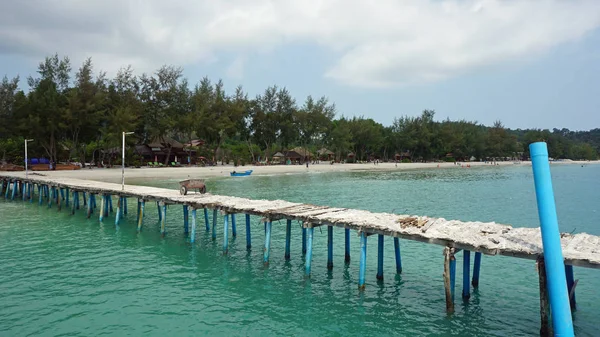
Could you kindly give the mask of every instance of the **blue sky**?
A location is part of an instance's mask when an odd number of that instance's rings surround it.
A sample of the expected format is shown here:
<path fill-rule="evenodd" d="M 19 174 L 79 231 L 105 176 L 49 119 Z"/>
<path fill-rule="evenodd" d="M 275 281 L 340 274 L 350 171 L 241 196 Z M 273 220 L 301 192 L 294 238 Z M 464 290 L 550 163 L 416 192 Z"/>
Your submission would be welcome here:
<path fill-rule="evenodd" d="M 176 0 L 169 3 L 157 0 L 137 1 L 97 0 L 29 1 L 7 0 L 0 3 L 0 74 L 27 76 L 34 73 L 38 62 L 54 52 L 71 57 L 75 69 L 87 55 L 92 57 L 96 66 L 112 75 L 122 66 L 131 64 L 138 73 L 149 72 L 163 64 L 182 65 L 191 84 L 206 76 L 214 80 L 222 78 L 229 92 L 241 84 L 252 97 L 273 84 L 287 87 L 301 105 L 307 95 L 326 96 L 336 104 L 339 115 L 364 115 L 388 126 L 397 115 L 419 115 L 423 109 L 435 109 L 437 120 L 445 118 L 475 120 L 488 125 L 499 119 L 510 128 L 567 128 L 580 131 L 600 126 L 600 1 L 575 0 L 571 1 L 437 0 L 379 1 L 376 6 L 366 1 L 313 0 L 278 2 L 263 0 L 200 1 Z"/>

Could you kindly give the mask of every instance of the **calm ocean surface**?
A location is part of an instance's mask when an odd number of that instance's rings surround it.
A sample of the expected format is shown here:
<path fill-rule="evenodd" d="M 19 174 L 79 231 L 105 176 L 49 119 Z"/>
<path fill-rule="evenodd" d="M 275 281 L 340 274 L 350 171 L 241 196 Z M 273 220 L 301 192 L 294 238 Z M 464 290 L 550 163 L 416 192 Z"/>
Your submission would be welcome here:
<path fill-rule="evenodd" d="M 246 252 L 244 217 L 238 215 L 238 237 L 231 241 L 228 256 L 222 256 L 222 225 L 220 221 L 217 241 L 213 243 L 200 214 L 196 243 L 192 245 L 183 233 L 182 207 L 170 207 L 167 214 L 167 237 L 160 237 L 156 207 L 147 204 L 144 231 L 138 235 L 135 223 L 135 200 L 129 200 L 130 213 L 116 230 L 113 215 L 100 224 L 96 215 L 89 221 L 82 210 L 71 217 L 68 211 L 16 201 L 10 202 L 0 196 L 0 336 L 194 336 L 199 335 L 244 336 L 290 335 L 305 336 L 341 335 L 348 336 L 537 336 L 539 329 L 538 280 L 534 261 L 483 255 L 479 290 L 473 293 L 468 303 L 463 303 L 458 294 L 455 314 L 449 317 L 445 312 L 442 247 L 401 240 L 404 272 L 399 276 L 395 275 L 392 238 L 386 239 L 384 281 L 376 281 L 377 239 L 371 236 L 368 245 L 367 282 L 364 293 L 357 290 L 358 268 L 358 237 L 352 233 L 352 262 L 344 265 L 343 229 L 334 229 L 334 268 L 329 272 L 326 267 L 326 229 L 315 231 L 312 276 L 309 281 L 304 279 L 304 261 L 301 255 L 301 226 L 293 225 L 291 262 L 284 262 L 285 223 L 274 222 L 271 246 L 271 264 L 266 269 L 262 263 L 263 227 L 258 218 L 252 218 L 253 250 Z M 515 226 L 539 226 L 530 166 L 514 167 L 460 168 L 382 173 L 332 173 L 211 179 L 207 184 L 211 193 L 253 198 L 276 199 L 387 212 L 418 214 L 464 220 L 494 221 Z M 551 167 L 561 232 L 586 232 L 600 236 L 600 165 L 566 165 Z M 576 267 L 578 311 L 573 316 L 577 336 L 600 336 L 600 271 Z M 127 182 L 177 189 L 177 181 L 153 181 Z M 458 262 L 456 290 L 460 295 L 462 271 Z"/>

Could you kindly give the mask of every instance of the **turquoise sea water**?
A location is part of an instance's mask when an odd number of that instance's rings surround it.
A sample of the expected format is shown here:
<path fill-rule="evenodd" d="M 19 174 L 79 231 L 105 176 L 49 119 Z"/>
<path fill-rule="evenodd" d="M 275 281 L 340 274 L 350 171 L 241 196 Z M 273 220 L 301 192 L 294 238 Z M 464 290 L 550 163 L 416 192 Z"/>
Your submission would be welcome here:
<path fill-rule="evenodd" d="M 538 280 L 534 261 L 495 256 L 483 256 L 480 285 L 467 304 L 457 297 L 455 315 L 445 314 L 442 246 L 401 240 L 404 273 L 395 276 L 392 238 L 386 239 L 384 281 L 376 281 L 377 239 L 371 236 L 368 245 L 367 283 L 364 292 L 358 292 L 358 236 L 352 235 L 352 262 L 344 265 L 343 229 L 334 230 L 334 268 L 329 272 L 326 267 L 326 230 L 316 229 L 311 279 L 304 279 L 304 261 L 301 255 L 301 229 L 299 224 L 293 224 L 291 261 L 284 262 L 285 223 L 274 222 L 271 246 L 271 264 L 265 268 L 262 263 L 263 227 L 258 218 L 252 218 L 253 250 L 246 251 L 244 218 L 238 215 L 238 238 L 231 239 L 228 256 L 222 256 L 222 226 L 220 222 L 217 241 L 212 241 L 200 216 L 196 243 L 191 245 L 183 233 L 182 207 L 170 207 L 167 216 L 167 237 L 160 238 L 156 208 L 148 204 L 143 233 L 138 234 L 135 227 L 134 200 L 129 201 L 130 213 L 116 230 L 113 217 L 99 223 L 96 215 L 89 221 L 82 210 L 72 217 L 69 212 L 0 198 L 0 336 L 165 336 L 219 335 L 234 336 L 298 335 L 307 336 L 335 335 L 354 336 L 536 336 L 539 329 Z M 464 168 L 378 173 L 332 173 L 212 179 L 208 181 L 209 192 L 253 198 L 276 199 L 387 212 L 418 214 L 464 220 L 494 221 L 515 226 L 538 226 L 531 167 Z M 586 232 L 600 236 L 600 165 L 579 166 L 565 165 L 552 168 L 561 232 Z M 599 336 L 600 327 L 596 321 L 600 314 L 600 271 L 576 267 L 578 311 L 573 315 L 577 336 Z M 171 181 L 134 181 L 129 183 L 178 188 L 175 178 Z M 457 271 L 457 295 L 461 290 L 461 267 Z"/>

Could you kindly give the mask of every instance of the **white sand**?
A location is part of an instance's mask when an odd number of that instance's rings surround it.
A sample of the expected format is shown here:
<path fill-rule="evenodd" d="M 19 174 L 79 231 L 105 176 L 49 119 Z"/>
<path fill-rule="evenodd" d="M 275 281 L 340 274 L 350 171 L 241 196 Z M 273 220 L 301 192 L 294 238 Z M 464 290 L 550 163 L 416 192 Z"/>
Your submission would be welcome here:
<path fill-rule="evenodd" d="M 192 178 L 202 178 L 225 177 L 233 170 L 240 172 L 247 170 L 253 170 L 253 175 L 303 174 L 313 172 L 336 172 L 365 171 L 374 172 L 397 171 L 413 169 L 435 169 L 440 168 L 467 169 L 467 163 L 461 164 L 465 167 L 458 166 L 451 163 L 397 163 L 380 163 L 376 166 L 372 163 L 364 164 L 331 164 L 323 162 L 319 164 L 311 165 L 307 168 L 303 165 L 244 166 L 240 166 L 235 168 L 231 165 L 220 165 L 212 167 L 196 167 L 134 168 L 125 168 L 125 174 L 126 180 L 168 179 L 181 180 Z M 86 179 L 109 182 L 121 183 L 121 167 L 107 169 L 103 168 L 84 169 L 72 171 L 50 171 L 36 172 L 49 177 Z M 572 164 L 583 165 L 600 163 L 600 161 L 586 162 L 568 161 L 564 162 L 553 162 L 552 165 Z M 518 165 L 511 162 L 498 162 L 498 166 L 510 166 L 531 165 L 531 162 L 522 162 Z M 484 167 L 493 167 L 492 165 L 481 162 L 470 162 L 471 168 Z"/>

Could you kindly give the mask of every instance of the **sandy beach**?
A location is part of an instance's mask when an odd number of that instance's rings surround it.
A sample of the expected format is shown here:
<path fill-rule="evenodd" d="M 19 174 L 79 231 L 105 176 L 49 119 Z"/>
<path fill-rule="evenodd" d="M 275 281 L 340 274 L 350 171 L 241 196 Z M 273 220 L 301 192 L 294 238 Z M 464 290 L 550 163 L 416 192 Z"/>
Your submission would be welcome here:
<path fill-rule="evenodd" d="M 463 169 L 475 168 L 495 166 L 488 163 L 478 162 L 462 163 L 462 167 L 453 163 L 397 163 L 380 163 L 376 165 L 372 163 L 358 164 L 338 164 L 330 165 L 329 163 L 311 164 L 308 168 L 304 165 L 242 166 L 235 168 L 231 165 L 220 165 L 212 167 L 176 167 L 154 168 L 145 167 L 139 168 L 125 168 L 125 178 L 134 180 L 143 179 L 174 179 L 181 180 L 191 178 L 204 178 L 227 177 L 231 171 L 238 171 L 253 170 L 253 175 L 304 174 L 314 172 L 353 172 L 362 171 L 375 172 L 396 171 L 416 169 L 429 169 L 446 168 Z M 114 168 L 96 168 L 71 171 L 47 171 L 35 173 L 53 177 L 64 177 L 111 182 L 121 182 L 121 167 Z M 553 162 L 552 165 L 577 164 L 577 165 L 598 164 L 600 161 L 589 162 L 566 161 L 562 162 Z M 517 164 L 510 162 L 497 162 L 498 166 L 531 165 L 531 162 L 524 161 Z M 11 172 L 20 175 L 25 172 Z"/>

